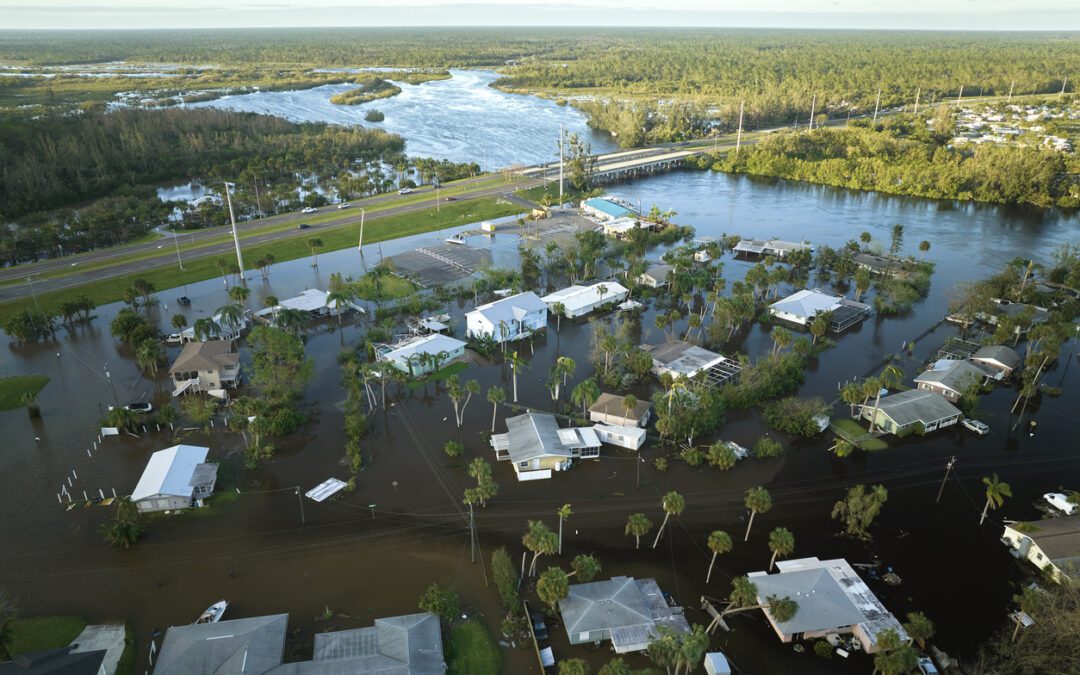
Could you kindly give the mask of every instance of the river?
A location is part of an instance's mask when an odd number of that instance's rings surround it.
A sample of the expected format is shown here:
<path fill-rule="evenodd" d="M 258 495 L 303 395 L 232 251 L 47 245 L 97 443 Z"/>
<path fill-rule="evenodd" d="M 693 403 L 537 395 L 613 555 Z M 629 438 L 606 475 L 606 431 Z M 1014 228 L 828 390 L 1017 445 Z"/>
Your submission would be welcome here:
<path fill-rule="evenodd" d="M 406 138 L 406 152 L 410 155 L 479 163 L 484 170 L 494 170 L 518 164 L 527 165 L 549 162 L 558 159 L 557 145 L 560 127 L 571 133 L 577 133 L 590 142 L 594 152 L 601 153 L 617 149 L 609 134 L 593 132 L 587 125 L 585 115 L 570 105 L 561 106 L 550 100 L 502 92 L 487 86 L 499 77 L 494 71 L 451 70 L 452 78 L 413 85 L 401 83 L 402 92 L 395 96 L 356 106 L 337 105 L 330 102 L 331 96 L 352 89 L 354 85 L 328 85 L 300 91 L 262 92 L 234 95 L 188 105 L 192 107 L 210 107 L 274 115 L 295 121 L 367 126 L 398 134 Z M 378 123 L 364 122 L 364 116 L 371 108 L 384 112 L 385 120 Z"/>
<path fill-rule="evenodd" d="M 305 501 L 302 525 L 294 485 L 305 491 L 330 476 L 345 477 L 338 350 L 357 343 L 368 324 L 356 319 L 317 327 L 306 343 L 317 370 L 302 403 L 311 420 L 301 433 L 280 443 L 276 459 L 239 482 L 240 497 L 214 517 L 161 519 L 133 550 L 109 550 L 97 534 L 106 509 L 63 509 L 55 494 L 71 476 L 73 494 L 132 490 L 150 451 L 172 444 L 167 434 L 151 430 L 137 438 L 109 438 L 95 450 L 93 441 L 102 406 L 146 397 L 166 404 L 167 382 L 139 375 L 131 354 L 115 345 L 107 325 L 120 306 L 110 304 L 91 324 L 58 333 L 55 341 L 23 347 L 5 343 L 0 374 L 45 373 L 53 378 L 41 395 L 42 420 L 30 421 L 22 409 L 0 413 L 5 440 L 0 472 L 18 487 L 0 492 L 3 526 L 0 583 L 16 594 L 23 614 L 74 613 L 97 621 L 128 618 L 136 630 L 142 665 L 151 629 L 189 622 L 210 603 L 226 596 L 231 618 L 290 611 L 289 657 L 310 654 L 313 632 L 370 624 L 375 617 L 414 611 L 418 594 L 434 579 L 457 586 L 468 613 L 483 615 L 494 631 L 499 625 L 497 600 L 470 559 L 459 496 L 472 482 L 464 468 L 471 457 L 493 458 L 483 435 L 490 430 L 492 409 L 481 396 L 468 406 L 463 429 L 454 429 L 452 404 L 437 384 L 406 391 L 385 414 L 374 415 L 356 492 L 324 505 Z M 724 597 L 729 577 L 768 566 L 767 534 L 772 527 L 787 526 L 796 536 L 795 556 L 841 557 L 863 564 L 876 555 L 894 567 L 905 583 L 898 588 L 871 584 L 894 614 L 923 610 L 938 626 L 937 644 L 950 653 L 969 655 L 1004 621 L 1009 599 L 1025 577 L 998 540 L 1001 519 L 1037 519 L 1036 501 L 1044 491 L 1080 487 L 1080 462 L 1075 455 L 1074 417 L 1080 403 L 1074 341 L 1046 379 L 1065 391 L 1035 408 L 1038 435 L 1011 432 L 1013 388 L 1000 387 L 982 399 L 980 417 L 994 428 L 990 437 L 978 440 L 958 428 L 898 443 L 886 451 L 837 459 L 826 453 L 827 439 L 795 440 L 773 433 L 789 447 L 783 458 L 745 461 L 729 472 L 689 467 L 672 457 L 671 468 L 660 474 L 650 461 L 669 452 L 648 444 L 641 488 L 629 454 L 605 449 L 602 462 L 586 462 L 547 481 L 516 483 L 505 463 L 493 466 L 500 493 L 476 518 L 483 554 L 503 545 L 517 561 L 527 519 L 543 518 L 554 528 L 559 505 L 572 503 L 560 565 L 582 551 L 597 554 L 607 575 L 652 576 L 685 607 L 691 622 L 708 622 L 696 605 L 700 596 Z M 905 318 L 874 319 L 836 338 L 837 345 L 812 362 L 799 395 L 833 398 L 839 381 L 867 375 L 903 343 L 922 335 L 912 355 L 899 361 L 909 379 L 954 330 L 945 326 L 926 334 L 943 316 L 954 284 L 988 276 L 1016 254 L 1045 260 L 1056 246 L 1080 238 L 1076 214 L 905 198 L 724 174 L 677 172 L 612 187 L 613 194 L 678 211 L 677 222 L 694 225 L 700 237 L 730 233 L 801 240 L 837 247 L 865 230 L 884 243 L 894 222 L 905 225 L 905 253 L 928 239 L 935 268 L 930 295 Z M 748 613 L 711 641 L 747 673 L 869 671 L 865 656 L 828 662 L 781 644 L 757 613 Z M 570 387 L 590 375 L 591 324 L 565 321 L 538 343 L 518 381 L 523 405 L 548 408 L 547 373 L 557 355 L 569 355 L 579 364 Z M 285 298 L 308 287 L 324 287 L 331 272 L 361 273 L 361 257 L 353 249 L 321 254 L 317 269 L 306 258 L 274 265 L 267 283 L 249 273 L 249 309 L 260 308 L 267 294 Z M 868 544 L 842 538 L 828 512 L 850 484 L 882 482 L 890 498 Z M 192 323 L 228 301 L 220 278 L 157 293 L 163 305 L 150 313 L 163 329 L 178 310 Z M 659 547 L 636 550 L 622 531 L 628 513 L 641 510 L 659 524 L 661 496 L 670 489 L 684 494 L 688 508 L 670 526 Z M 1014 496 L 980 528 L 981 478 L 995 472 L 1012 485 Z M 742 543 L 744 491 L 760 484 L 772 493 L 775 508 L 757 518 L 749 543 Z M 756 412 L 730 412 L 721 436 L 748 446 L 765 431 Z M 705 587 L 706 538 L 713 529 L 729 530 L 737 542 Z M 510 375 L 502 365 L 473 356 L 463 378 L 510 389 Z M 184 442 L 209 445 L 215 459 L 243 447 L 240 437 L 217 429 L 185 435 Z M 500 233 L 491 241 L 472 236 L 470 246 L 490 247 L 496 266 L 516 265 L 517 235 Z M 365 249 L 367 261 L 441 241 L 447 232 L 405 238 Z M 568 648 L 562 628 L 554 628 L 553 645 L 558 657 L 581 656 L 597 666 L 609 657 L 608 649 Z M 759 324 L 729 349 L 759 357 L 772 347 L 766 328 Z M 530 649 L 504 649 L 508 673 L 539 672 Z M 939 504 L 933 502 L 950 455 L 960 460 Z M 452 437 L 466 442 L 465 457 L 447 461 L 441 446 Z M 650 310 L 641 321 L 642 342 L 661 342 Z M 740 279 L 750 264 L 724 257 L 725 278 Z M 448 306 L 460 331 L 471 300 Z M 190 308 L 173 305 L 181 292 L 193 299 Z"/>

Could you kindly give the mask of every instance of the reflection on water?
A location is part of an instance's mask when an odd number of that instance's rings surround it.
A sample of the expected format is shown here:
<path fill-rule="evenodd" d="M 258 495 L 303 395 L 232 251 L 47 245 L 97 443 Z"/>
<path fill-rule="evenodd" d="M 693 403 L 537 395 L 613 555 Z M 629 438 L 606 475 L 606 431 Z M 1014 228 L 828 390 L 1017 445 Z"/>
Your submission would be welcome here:
<path fill-rule="evenodd" d="M 535 97 L 507 94 L 487 86 L 499 76 L 495 72 L 454 70 L 452 79 L 428 82 L 418 85 L 401 84 L 402 94 L 356 106 L 341 106 L 330 103 L 331 96 L 352 89 L 352 85 L 328 85 L 301 91 L 265 92 L 227 96 L 216 100 L 194 103 L 190 107 L 211 107 L 275 115 L 297 121 L 311 121 L 381 128 L 405 137 L 407 154 L 464 162 L 478 162 L 485 171 L 519 164 L 528 165 L 556 160 L 560 126 L 589 140 L 595 152 L 608 152 L 616 147 L 607 134 L 594 133 L 587 126 L 585 116 L 575 108 Z M 369 109 L 378 109 L 386 115 L 382 123 L 365 123 L 364 116 Z"/>

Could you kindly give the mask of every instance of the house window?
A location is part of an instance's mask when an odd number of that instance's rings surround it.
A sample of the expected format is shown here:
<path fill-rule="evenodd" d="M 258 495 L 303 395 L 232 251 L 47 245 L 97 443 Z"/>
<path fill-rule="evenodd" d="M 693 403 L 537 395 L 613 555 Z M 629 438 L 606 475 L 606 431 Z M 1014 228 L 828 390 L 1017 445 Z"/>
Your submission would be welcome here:
<path fill-rule="evenodd" d="M 528 469 L 529 468 L 529 464 L 528 460 L 523 462 L 519 462 L 519 467 L 524 469 Z"/>
<path fill-rule="evenodd" d="M 1042 553 L 1040 552 L 1038 553 L 1036 553 L 1036 558 L 1040 561 L 1042 561 L 1044 557 Z"/>

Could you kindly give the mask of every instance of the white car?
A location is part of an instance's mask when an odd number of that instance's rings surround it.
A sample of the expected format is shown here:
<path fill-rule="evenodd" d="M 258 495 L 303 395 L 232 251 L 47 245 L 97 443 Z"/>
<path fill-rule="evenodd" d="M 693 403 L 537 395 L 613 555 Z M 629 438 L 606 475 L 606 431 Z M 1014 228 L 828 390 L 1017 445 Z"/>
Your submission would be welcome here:
<path fill-rule="evenodd" d="M 317 209 L 314 207 L 306 207 L 301 210 L 301 213 L 306 214 L 312 214 L 317 212 Z"/>
<path fill-rule="evenodd" d="M 414 191 L 410 188 L 406 187 L 401 189 L 397 192 L 401 195 L 410 194 Z"/>
<path fill-rule="evenodd" d="M 1069 501 L 1067 495 L 1060 493 L 1047 493 L 1043 495 L 1043 499 L 1056 509 L 1061 511 L 1067 515 L 1073 515 L 1077 510 L 1077 505 Z"/>
<path fill-rule="evenodd" d="M 966 428 L 979 436 L 984 436 L 990 433 L 990 427 L 986 424 L 977 420 L 969 418 L 966 418 L 960 423 Z"/>
<path fill-rule="evenodd" d="M 343 202 L 339 204 L 338 203 L 337 208 L 339 210 L 348 208 L 352 205 L 348 202 Z"/>

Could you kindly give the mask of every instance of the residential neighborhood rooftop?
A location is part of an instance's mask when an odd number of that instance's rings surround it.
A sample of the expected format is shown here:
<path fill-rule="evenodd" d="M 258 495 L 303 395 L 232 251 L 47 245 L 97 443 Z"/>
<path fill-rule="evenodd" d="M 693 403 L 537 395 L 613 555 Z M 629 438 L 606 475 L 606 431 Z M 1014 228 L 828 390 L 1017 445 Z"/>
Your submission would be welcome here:
<path fill-rule="evenodd" d="M 160 494 L 186 496 L 192 495 L 198 479 L 205 479 L 217 470 L 217 464 L 205 464 L 209 448 L 185 445 L 178 445 L 153 453 L 130 499 L 135 501 Z M 213 468 L 199 470 L 201 466 Z"/>
<path fill-rule="evenodd" d="M 878 408 L 886 414 L 900 427 L 915 423 L 936 420 L 959 414 L 958 410 L 943 397 L 935 392 L 915 389 L 882 396 Z"/>
<path fill-rule="evenodd" d="M 188 342 L 184 344 L 178 356 L 170 368 L 169 372 L 206 371 L 216 370 L 224 366 L 240 364 L 240 355 L 233 351 L 233 342 L 224 340 L 212 340 L 204 342 Z"/>
<path fill-rule="evenodd" d="M 498 326 L 500 322 L 510 323 L 515 320 L 522 321 L 527 313 L 542 310 L 547 311 L 547 306 L 541 298 L 531 291 L 527 291 L 508 297 L 504 298 L 482 305 L 477 306 L 473 311 L 483 315 L 493 326 Z"/>
<path fill-rule="evenodd" d="M 667 626 L 678 632 L 689 633 L 689 626 L 680 609 L 669 606 L 654 578 L 635 580 L 631 577 L 619 576 L 607 580 L 571 585 L 567 597 L 561 600 L 559 605 L 566 631 L 572 642 L 596 641 L 610 638 L 617 653 L 638 649 L 638 645 L 647 644 L 657 633 L 657 626 Z M 583 635 L 588 636 L 585 640 L 574 640 Z M 598 637 L 603 632 L 604 638 Z"/>
<path fill-rule="evenodd" d="M 1080 515 L 1057 517 L 1024 523 L 1023 533 L 1037 544 L 1046 557 L 1060 568 L 1080 565 Z"/>
<path fill-rule="evenodd" d="M 514 463 L 525 462 L 541 456 L 573 456 L 573 450 L 588 447 L 599 447 L 601 443 L 593 429 L 586 427 L 560 428 L 554 416 L 549 414 L 530 412 L 506 419 L 508 433 L 492 435 L 491 443 L 497 450 L 506 450 Z"/>

